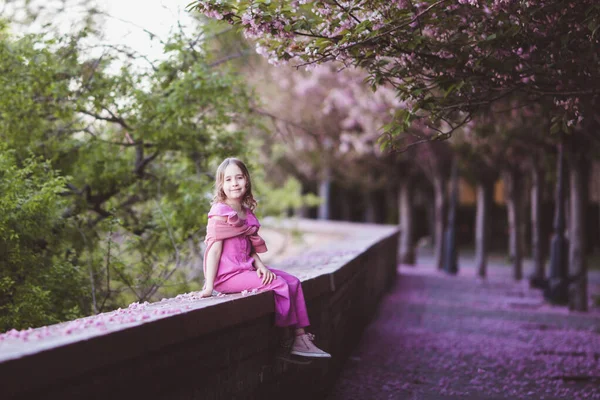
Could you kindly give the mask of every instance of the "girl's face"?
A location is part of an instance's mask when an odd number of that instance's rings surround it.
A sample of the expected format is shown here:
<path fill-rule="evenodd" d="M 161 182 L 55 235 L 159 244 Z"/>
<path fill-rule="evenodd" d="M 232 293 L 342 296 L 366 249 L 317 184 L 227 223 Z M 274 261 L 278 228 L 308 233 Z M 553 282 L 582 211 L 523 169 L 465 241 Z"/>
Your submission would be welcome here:
<path fill-rule="evenodd" d="M 247 179 L 240 168 L 236 164 L 232 163 L 226 167 L 224 172 L 223 191 L 228 200 L 242 201 L 247 189 Z"/>

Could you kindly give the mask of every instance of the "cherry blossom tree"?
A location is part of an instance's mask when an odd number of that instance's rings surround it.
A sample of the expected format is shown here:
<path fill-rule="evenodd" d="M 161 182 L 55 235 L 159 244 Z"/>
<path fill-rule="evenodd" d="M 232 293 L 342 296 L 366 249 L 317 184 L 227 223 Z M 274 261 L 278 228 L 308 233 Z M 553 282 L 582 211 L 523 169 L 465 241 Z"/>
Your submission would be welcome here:
<path fill-rule="evenodd" d="M 419 141 L 425 141 L 421 145 L 414 148 L 414 161 L 433 189 L 433 230 L 432 234 L 434 253 L 434 262 L 438 269 L 442 269 L 443 265 L 444 243 L 444 233 L 446 230 L 446 222 L 448 203 L 448 192 L 447 188 L 451 167 L 453 155 L 453 151 L 451 146 L 448 142 L 442 141 L 430 141 L 429 139 L 437 134 L 434 130 L 419 123 L 414 123 L 410 130 L 413 144 Z"/>
<path fill-rule="evenodd" d="M 600 10 L 594 0 L 571 1 L 458 0 L 390 1 L 373 0 L 353 1 L 324 0 L 276 1 L 267 2 L 250 0 L 243 1 L 197 0 L 191 7 L 213 18 L 222 19 L 243 29 L 245 35 L 257 41 L 257 50 L 275 63 L 291 62 L 301 65 L 312 65 L 334 60 L 345 65 L 359 66 L 368 71 L 371 85 L 392 85 L 408 108 L 397 111 L 395 123 L 389 126 L 387 143 L 391 143 L 396 135 L 407 128 L 416 119 L 426 118 L 427 123 L 445 121 L 447 127 L 435 138 L 446 138 L 479 111 L 497 101 L 518 94 L 523 103 L 538 103 L 544 99 L 553 104 L 553 130 L 567 130 L 595 112 L 592 104 L 600 92 L 600 69 L 596 68 L 599 43 Z"/>
<path fill-rule="evenodd" d="M 491 212 L 493 197 L 494 185 L 499 176 L 498 166 L 501 149 L 490 145 L 485 139 L 485 130 L 490 128 L 490 124 L 483 124 L 481 119 L 477 118 L 472 121 L 464 134 L 460 136 L 460 141 L 455 144 L 455 150 L 459 155 L 465 176 L 468 181 L 474 184 L 476 191 L 475 243 L 475 262 L 479 276 L 483 278 L 487 276 L 487 261 L 492 227 Z"/>
<path fill-rule="evenodd" d="M 527 193 L 524 189 L 527 183 L 531 182 L 531 218 L 532 232 L 531 245 L 536 271 L 537 280 L 544 280 L 544 262 L 542 240 L 541 209 L 541 193 L 543 180 L 541 160 L 553 155 L 555 150 L 554 143 L 556 139 L 547 134 L 548 124 L 547 115 L 541 107 L 516 107 L 515 102 L 506 100 L 498 103 L 488 113 L 481 113 L 469 123 L 463 134 L 456 138 L 458 143 L 457 149 L 469 167 L 469 174 L 476 183 L 477 190 L 476 241 L 476 260 L 479 276 L 486 276 L 487 240 L 491 222 L 486 215 L 491 207 L 494 181 L 501 175 L 505 183 L 509 230 L 509 254 L 513 264 L 515 278 L 521 279 L 523 274 L 521 262 L 526 242 L 524 238 L 526 221 L 524 217 L 526 213 L 525 204 Z M 531 178 L 524 173 L 531 170 Z"/>
<path fill-rule="evenodd" d="M 593 141 L 589 133 L 600 129 L 597 119 L 585 121 L 582 125 L 582 132 L 578 135 L 571 135 L 567 140 L 569 168 L 569 224 L 568 228 L 569 234 L 569 268 L 570 272 L 569 283 L 569 307 L 574 310 L 581 311 L 588 311 L 588 291 L 587 240 L 587 227 L 586 210 L 588 205 L 590 180 L 589 175 L 591 157 L 595 152 L 596 156 L 600 150 L 597 142 Z"/>
<path fill-rule="evenodd" d="M 370 85 L 390 85 L 406 107 L 397 110 L 381 141 L 384 146 L 394 145 L 403 148 L 420 142 L 447 138 L 493 104 L 509 98 L 520 106 L 544 104 L 550 116 L 550 134 L 571 132 L 578 135 L 582 133 L 598 142 L 600 131 L 581 128 L 581 121 L 595 119 L 597 98 L 600 93 L 600 70 L 596 67 L 599 44 L 600 10 L 595 0 L 520 1 L 512 0 L 425 0 L 420 2 L 367 0 L 354 2 L 333 0 L 299 1 L 257 1 L 197 0 L 191 7 L 213 18 L 220 19 L 239 27 L 247 36 L 257 41 L 257 50 L 275 64 L 290 62 L 297 65 L 311 66 L 334 60 L 344 65 L 361 67 L 368 72 Z M 416 121 L 437 133 L 415 141 L 408 135 L 398 135 L 410 129 Z"/>
<path fill-rule="evenodd" d="M 400 105 L 392 90 L 382 87 L 374 92 L 364 83 L 365 72 L 355 69 L 340 69 L 340 65 L 326 64 L 309 71 L 299 71 L 289 68 L 277 68 L 261 66 L 254 69 L 251 79 L 263 104 L 255 110 L 272 119 L 276 133 L 268 143 L 279 144 L 272 155 L 288 164 L 288 169 L 302 181 L 307 182 L 317 176 L 323 203 L 319 217 L 325 219 L 329 216 L 328 206 L 330 202 L 328 195 L 333 179 L 362 187 L 368 192 L 382 186 L 385 181 L 382 177 L 390 178 L 390 169 L 376 143 L 380 127 L 391 120 L 394 110 Z"/>
<path fill-rule="evenodd" d="M 286 67 L 276 68 L 259 62 L 253 64 L 247 73 L 263 103 L 256 111 L 270 117 L 274 125 L 276 133 L 266 141 L 265 152 L 269 153 L 265 160 L 272 160 L 301 181 L 307 186 L 318 187 L 323 200 L 319 213 L 319 218 L 334 217 L 352 220 L 353 204 L 364 204 L 362 221 L 371 222 L 381 222 L 384 215 L 394 215 L 396 206 L 402 233 L 399 254 L 401 263 L 413 264 L 415 260 L 411 197 L 417 171 L 412 154 L 392 154 L 381 151 L 377 143 L 383 125 L 391 121 L 395 110 L 403 105 L 396 99 L 394 90 L 381 85 L 375 92 L 365 82 L 366 72 L 353 68 L 344 68 L 337 64 L 324 64 L 308 72 Z M 329 212 L 329 207 L 337 204 L 337 214 Z M 311 183 L 315 176 L 319 182 Z"/>

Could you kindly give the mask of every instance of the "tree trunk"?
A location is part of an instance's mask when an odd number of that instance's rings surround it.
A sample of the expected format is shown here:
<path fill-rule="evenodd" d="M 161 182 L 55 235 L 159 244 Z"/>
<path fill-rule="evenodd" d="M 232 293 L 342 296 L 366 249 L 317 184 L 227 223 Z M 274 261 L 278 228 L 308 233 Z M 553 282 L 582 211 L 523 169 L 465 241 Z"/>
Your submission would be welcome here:
<path fill-rule="evenodd" d="M 517 171 L 512 170 L 504 172 L 504 178 L 507 196 L 507 207 L 509 230 L 509 257 L 513 265 L 513 275 L 516 281 L 522 279 L 522 248 L 520 240 L 522 236 L 520 232 L 522 226 L 521 221 L 520 203 L 521 197 L 521 177 Z"/>
<path fill-rule="evenodd" d="M 561 133 L 560 140 L 557 146 L 558 151 L 557 164 L 557 175 L 555 197 L 555 209 L 553 225 L 553 233 L 551 243 L 549 277 L 547 286 L 544 292 L 544 297 L 551 302 L 555 304 L 568 304 L 568 251 L 569 245 L 565 237 L 565 209 L 564 205 L 565 191 L 565 182 L 564 141 L 564 137 Z"/>
<path fill-rule="evenodd" d="M 295 216 L 299 218 L 307 218 L 309 217 L 309 213 L 308 206 L 304 204 L 303 204 L 295 210 Z M 308 189 L 305 184 L 302 184 L 301 193 L 303 195 L 310 193 Z"/>
<path fill-rule="evenodd" d="M 566 198 L 564 199 L 565 215 L 566 236 L 570 241 L 571 231 L 571 216 L 570 197 L 570 193 L 568 193 Z M 569 185 L 568 181 L 565 185 Z M 568 176 L 566 179 L 569 180 Z M 567 173 L 569 173 L 568 170 Z"/>
<path fill-rule="evenodd" d="M 296 209 L 295 216 L 298 218 L 308 218 L 309 212 L 308 213 L 308 208 L 306 205 L 302 205 Z"/>
<path fill-rule="evenodd" d="M 429 190 L 425 192 L 425 200 L 427 224 L 428 229 L 427 229 L 429 240 L 429 244 L 433 250 L 435 243 L 435 202 L 433 194 Z"/>
<path fill-rule="evenodd" d="M 374 190 L 366 190 L 364 196 L 366 206 L 365 209 L 364 221 L 368 223 L 377 223 L 376 202 L 376 195 Z"/>
<path fill-rule="evenodd" d="M 442 270 L 443 266 L 444 244 L 444 237 L 446 221 L 446 185 L 445 179 L 440 174 L 434 177 L 433 187 L 434 186 L 435 211 L 434 215 L 435 219 L 434 257 L 437 268 Z"/>
<path fill-rule="evenodd" d="M 458 162 L 455 156 L 452 162 L 450 183 L 451 181 L 451 188 L 449 202 L 449 206 L 447 212 L 447 224 L 444 239 L 444 254 L 443 267 L 446 272 L 450 274 L 457 274 L 459 269 L 458 264 L 458 245 L 456 237 L 457 226 L 456 217 L 458 205 L 458 187 L 459 181 L 458 166 Z"/>
<path fill-rule="evenodd" d="M 524 188 L 531 184 L 526 175 L 522 175 L 520 182 L 520 192 L 521 196 L 518 200 L 519 212 L 521 226 L 519 231 L 520 235 L 519 241 L 521 246 L 521 252 L 522 258 L 530 256 L 530 240 L 528 240 L 527 234 L 531 217 L 529 214 L 530 210 L 530 199 L 529 197 L 531 193 Z"/>
<path fill-rule="evenodd" d="M 330 214 L 329 210 L 330 202 L 331 180 L 331 169 L 329 166 L 325 166 L 323 171 L 323 175 L 321 180 L 319 183 L 319 196 L 321 200 L 318 210 L 318 220 L 326 220 L 330 219 Z"/>
<path fill-rule="evenodd" d="M 342 194 L 340 201 L 340 205 L 341 219 L 344 221 L 351 221 L 352 219 L 351 207 L 352 195 L 353 195 L 351 191 L 347 189 L 341 190 Z"/>
<path fill-rule="evenodd" d="M 490 213 L 492 204 L 494 183 L 493 181 L 482 181 L 477 183 L 477 199 L 476 222 L 476 266 L 478 271 L 478 275 L 483 278 L 486 277 L 487 271 L 487 264 L 489 241 L 490 232 L 491 228 L 490 223 Z"/>
<path fill-rule="evenodd" d="M 392 186 L 388 186 L 385 191 L 385 212 L 383 218 L 383 224 L 392 223 L 395 221 L 399 221 L 399 216 L 397 215 L 398 209 L 398 190 Z"/>
<path fill-rule="evenodd" d="M 541 287 L 545 278 L 545 257 L 543 241 L 542 222 L 542 212 L 541 207 L 542 203 L 543 183 L 543 174 L 541 169 L 534 160 L 532 174 L 531 201 L 531 243 L 532 257 L 534 268 L 534 272 L 531 278 L 532 287 Z"/>
<path fill-rule="evenodd" d="M 569 309 L 579 311 L 588 311 L 586 247 L 586 225 L 585 212 L 587 204 L 588 180 L 586 174 L 586 163 L 583 157 L 572 154 L 569 172 L 570 194 L 570 204 L 569 259 L 569 263 L 572 273 L 572 278 L 569 288 Z"/>
<path fill-rule="evenodd" d="M 412 188 L 412 182 L 407 177 L 400 182 L 398 197 L 398 206 L 400 231 L 399 256 L 399 260 L 400 264 L 415 265 L 415 251 L 413 231 L 413 219 Z"/>

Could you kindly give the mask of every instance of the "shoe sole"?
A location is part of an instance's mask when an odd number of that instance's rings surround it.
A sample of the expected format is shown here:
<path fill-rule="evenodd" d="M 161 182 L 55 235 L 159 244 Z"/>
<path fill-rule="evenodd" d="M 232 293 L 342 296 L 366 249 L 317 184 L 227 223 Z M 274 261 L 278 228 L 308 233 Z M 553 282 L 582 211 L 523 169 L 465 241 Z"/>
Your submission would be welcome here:
<path fill-rule="evenodd" d="M 290 354 L 306 357 L 315 358 L 331 358 L 331 355 L 329 354 L 309 353 L 307 353 L 296 351 L 292 351 Z"/>
<path fill-rule="evenodd" d="M 310 360 L 305 360 L 297 359 L 290 357 L 282 356 L 278 356 L 277 359 L 284 362 L 299 365 L 308 365 L 312 363 L 314 361 Z"/>

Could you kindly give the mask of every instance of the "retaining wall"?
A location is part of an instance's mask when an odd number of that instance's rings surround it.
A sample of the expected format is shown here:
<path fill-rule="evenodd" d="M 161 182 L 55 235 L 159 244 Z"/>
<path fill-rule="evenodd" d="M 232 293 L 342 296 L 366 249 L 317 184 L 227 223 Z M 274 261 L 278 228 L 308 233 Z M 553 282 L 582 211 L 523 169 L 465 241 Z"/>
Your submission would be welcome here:
<path fill-rule="evenodd" d="M 331 353 L 334 358 L 313 361 L 309 366 L 285 363 L 276 358 L 282 333 L 274 324 L 272 292 L 199 299 L 192 293 L 150 304 L 133 304 L 129 308 L 52 326 L 2 335 L 0 342 L 0 398 L 5 399 L 266 399 L 283 396 L 287 399 L 322 398 L 334 381 L 348 355 L 356 344 L 364 327 L 375 313 L 379 300 L 395 280 L 398 230 L 389 226 L 301 220 L 280 222 L 286 227 L 311 232 L 334 232 L 344 237 L 273 266 L 290 272 L 301 278 L 311 322 L 310 331 L 317 335 L 316 344 Z"/>

